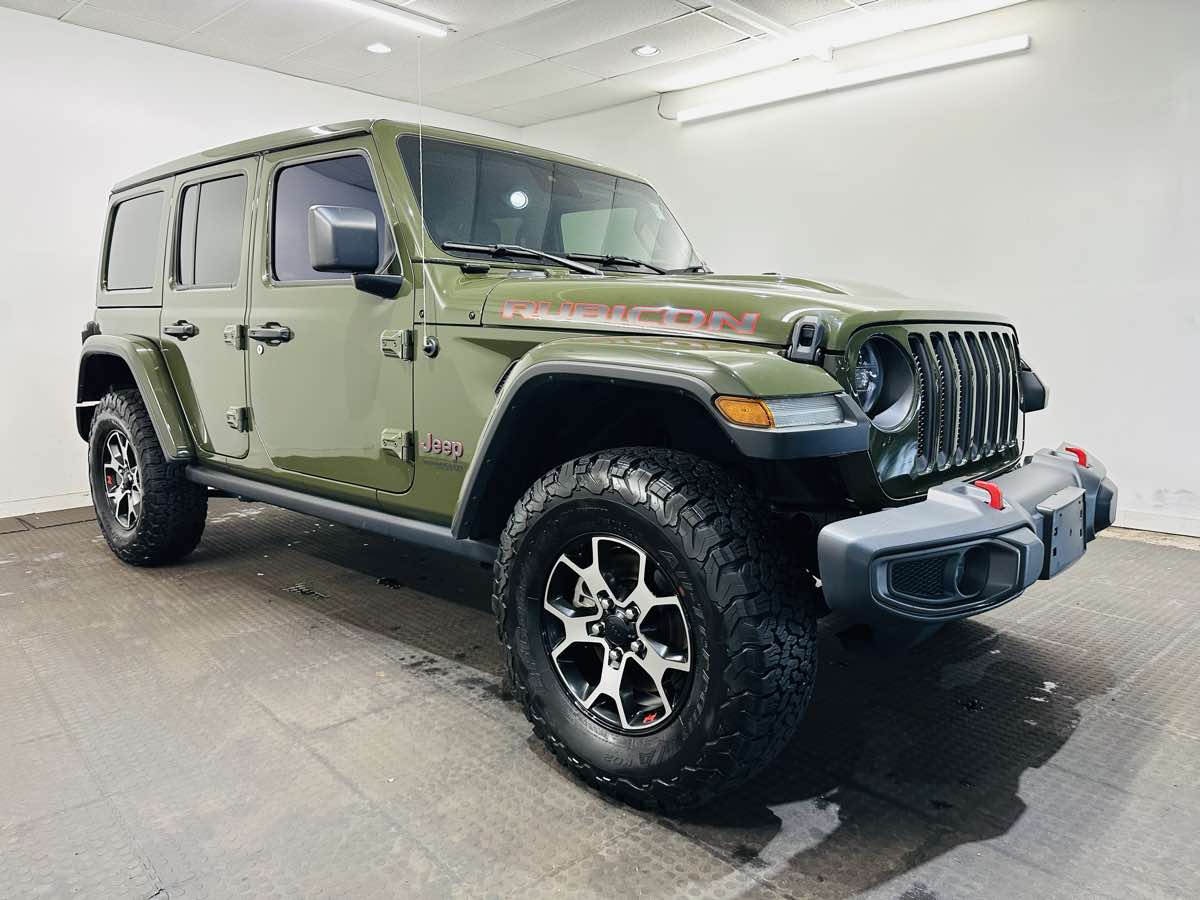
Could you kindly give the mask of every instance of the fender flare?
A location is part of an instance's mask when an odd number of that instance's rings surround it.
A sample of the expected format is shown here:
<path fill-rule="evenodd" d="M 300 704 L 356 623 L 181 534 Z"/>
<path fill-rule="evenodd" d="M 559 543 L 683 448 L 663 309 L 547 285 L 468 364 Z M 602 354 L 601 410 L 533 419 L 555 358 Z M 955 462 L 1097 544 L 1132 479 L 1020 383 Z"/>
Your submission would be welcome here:
<path fill-rule="evenodd" d="M 767 353 L 775 364 L 789 367 L 798 377 L 794 395 L 834 394 L 845 410 L 845 420 L 838 425 L 767 430 L 734 425 L 720 415 L 713 402 L 716 395 L 773 396 L 755 389 L 754 378 L 745 378 L 735 368 L 697 356 L 684 361 L 677 347 L 664 349 L 661 354 L 649 353 L 644 341 L 633 354 L 614 354 L 610 360 L 585 351 L 597 347 L 599 342 L 583 339 L 565 339 L 540 345 L 518 361 L 501 383 L 497 401 L 489 415 L 461 487 L 450 528 L 456 538 L 469 537 L 498 466 L 493 448 L 512 438 L 505 426 L 517 417 L 513 414 L 538 388 L 554 382 L 600 381 L 615 385 L 626 384 L 632 388 L 649 386 L 690 396 L 699 402 L 741 455 L 760 460 L 788 460 L 842 455 L 866 451 L 871 422 L 828 373 L 817 367 L 794 363 L 759 348 L 746 351 L 758 355 Z M 561 358 L 560 349 L 583 358 Z M 556 346 L 577 342 L 577 347 Z"/>
<path fill-rule="evenodd" d="M 77 427 L 82 438 L 88 438 L 85 422 L 90 423 L 91 414 L 84 414 L 100 398 L 88 396 L 86 373 L 89 359 L 102 356 L 115 357 L 123 361 L 130 372 L 149 414 L 164 457 L 173 460 L 192 460 L 194 455 L 190 433 L 173 383 L 159 347 L 149 338 L 136 335 L 99 334 L 87 337 L 80 355 L 77 387 Z"/>

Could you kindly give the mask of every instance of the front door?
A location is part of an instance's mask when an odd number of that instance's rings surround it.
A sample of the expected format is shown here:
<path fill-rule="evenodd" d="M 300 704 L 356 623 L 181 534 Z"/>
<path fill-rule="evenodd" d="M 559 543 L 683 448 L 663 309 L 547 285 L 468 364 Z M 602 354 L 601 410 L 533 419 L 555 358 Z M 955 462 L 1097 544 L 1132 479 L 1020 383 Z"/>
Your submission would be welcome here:
<path fill-rule="evenodd" d="M 247 402 L 245 351 L 240 336 L 246 320 L 249 276 L 247 246 L 251 232 L 258 159 L 249 159 L 214 167 L 176 178 L 161 322 L 163 352 L 201 455 L 247 456 L 248 443 L 241 412 Z"/>
<path fill-rule="evenodd" d="M 414 466 L 399 450 L 412 428 L 412 363 L 380 348 L 384 337 L 394 337 L 413 326 L 413 288 L 407 281 L 396 299 L 385 299 L 356 289 L 349 275 L 314 271 L 309 262 L 308 211 L 313 206 L 357 207 L 374 213 L 379 228 L 381 261 L 393 257 L 395 246 L 387 200 L 372 167 L 369 138 L 283 151 L 265 156 L 258 197 L 265 225 L 256 229 L 256 259 L 265 260 L 265 269 L 254 282 L 249 320 L 249 368 L 253 428 L 278 469 L 326 479 L 334 493 L 338 483 L 400 493 L 411 487 Z"/>

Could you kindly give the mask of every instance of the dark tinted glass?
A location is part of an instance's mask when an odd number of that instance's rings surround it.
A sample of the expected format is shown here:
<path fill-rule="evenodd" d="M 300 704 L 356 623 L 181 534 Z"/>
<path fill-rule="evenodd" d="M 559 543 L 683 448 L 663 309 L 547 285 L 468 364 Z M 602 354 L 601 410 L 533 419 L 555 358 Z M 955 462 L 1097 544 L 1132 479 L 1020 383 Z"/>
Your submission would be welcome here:
<path fill-rule="evenodd" d="M 425 140 L 420 147 L 416 136 L 404 136 L 399 145 L 411 184 L 420 192 L 422 164 L 424 175 L 423 213 L 431 238 L 440 245 L 450 242 L 482 244 L 509 243 L 555 252 L 628 256 L 670 269 L 699 263 L 685 234 L 655 191 L 643 183 L 561 163 L 553 163 L 525 155 L 436 140 Z"/>
<path fill-rule="evenodd" d="M 272 262 L 275 279 L 282 281 L 346 279 L 346 274 L 314 271 L 309 264 L 308 233 L 308 211 L 313 206 L 325 205 L 364 208 L 375 214 L 379 232 L 381 261 L 391 256 L 388 231 L 368 163 L 362 155 L 355 155 L 294 165 L 281 170 L 276 179 L 272 233 Z"/>
<path fill-rule="evenodd" d="M 122 202 L 115 209 L 106 266 L 105 283 L 107 290 L 152 288 L 161 240 L 162 192 L 157 192 Z"/>
<path fill-rule="evenodd" d="M 180 227 L 178 280 L 181 285 L 222 286 L 237 284 L 241 260 L 242 232 L 246 187 L 246 176 L 238 175 L 187 187 L 182 195 Z"/>

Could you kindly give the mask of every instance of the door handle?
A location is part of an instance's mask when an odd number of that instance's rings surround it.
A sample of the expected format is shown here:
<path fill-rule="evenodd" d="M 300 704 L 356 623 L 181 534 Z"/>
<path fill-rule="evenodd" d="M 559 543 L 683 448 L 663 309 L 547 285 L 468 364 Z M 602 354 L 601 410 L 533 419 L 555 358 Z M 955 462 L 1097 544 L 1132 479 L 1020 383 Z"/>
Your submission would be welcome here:
<path fill-rule="evenodd" d="M 250 327 L 247 332 L 248 336 L 252 339 L 273 345 L 280 344 L 291 340 L 294 332 L 288 327 L 272 321 L 261 326 Z"/>
<path fill-rule="evenodd" d="M 184 341 L 199 334 L 199 328 L 195 325 L 185 320 L 179 320 L 175 324 L 167 325 L 162 328 L 163 333 L 170 336 L 178 338 L 180 341 Z"/>

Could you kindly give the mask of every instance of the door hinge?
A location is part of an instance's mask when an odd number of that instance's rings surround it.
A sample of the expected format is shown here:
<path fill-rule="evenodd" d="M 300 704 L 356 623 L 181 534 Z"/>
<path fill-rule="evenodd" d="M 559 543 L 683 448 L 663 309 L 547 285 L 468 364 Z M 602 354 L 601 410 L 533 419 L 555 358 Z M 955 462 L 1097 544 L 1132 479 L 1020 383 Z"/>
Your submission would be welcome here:
<path fill-rule="evenodd" d="M 223 341 L 237 351 L 246 349 L 246 329 L 244 324 L 237 323 L 225 326 L 223 330 Z"/>
<path fill-rule="evenodd" d="M 248 407 L 240 406 L 228 408 L 226 412 L 226 421 L 228 426 L 232 429 L 239 432 L 246 432 L 250 430 L 250 411 Z"/>
<path fill-rule="evenodd" d="M 384 356 L 409 361 L 413 360 L 413 335 L 411 330 L 389 330 L 381 332 L 380 338 L 380 350 Z"/>
<path fill-rule="evenodd" d="M 383 429 L 381 436 L 381 447 L 384 452 L 390 453 L 403 462 L 413 462 L 413 435 L 410 431 L 398 429 Z"/>

